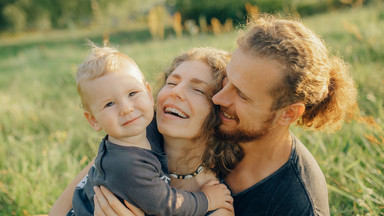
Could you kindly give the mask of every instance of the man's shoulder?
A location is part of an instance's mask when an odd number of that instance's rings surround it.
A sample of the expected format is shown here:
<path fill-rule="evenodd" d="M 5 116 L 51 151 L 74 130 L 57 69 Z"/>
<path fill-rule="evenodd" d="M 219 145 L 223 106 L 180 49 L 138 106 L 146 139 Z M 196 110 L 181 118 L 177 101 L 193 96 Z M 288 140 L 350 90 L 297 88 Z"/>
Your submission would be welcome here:
<path fill-rule="evenodd" d="M 297 174 L 297 177 L 301 184 L 311 203 L 315 215 L 328 215 L 329 211 L 328 194 L 326 180 L 324 175 L 319 165 L 314 157 L 304 144 L 295 137 L 293 138 L 295 146 L 295 148 L 291 159 L 292 167 Z"/>
<path fill-rule="evenodd" d="M 323 174 L 315 159 L 302 143 L 295 138 L 290 158 L 287 163 L 283 165 L 280 169 L 255 185 L 240 193 L 233 196 L 235 200 L 234 204 L 236 211 L 236 215 L 277 215 L 281 214 L 288 215 L 319 215 L 329 215 L 327 185 Z M 251 213 L 256 211 L 257 214 Z"/>
<path fill-rule="evenodd" d="M 291 164 L 292 162 L 292 167 L 297 174 L 298 178 L 302 181 L 303 186 L 308 192 L 311 197 L 313 195 L 310 193 L 318 194 L 322 194 L 327 192 L 327 188 L 326 181 L 325 177 L 319 165 L 316 160 L 306 147 L 296 138 L 294 138 L 294 148 L 290 160 Z"/>

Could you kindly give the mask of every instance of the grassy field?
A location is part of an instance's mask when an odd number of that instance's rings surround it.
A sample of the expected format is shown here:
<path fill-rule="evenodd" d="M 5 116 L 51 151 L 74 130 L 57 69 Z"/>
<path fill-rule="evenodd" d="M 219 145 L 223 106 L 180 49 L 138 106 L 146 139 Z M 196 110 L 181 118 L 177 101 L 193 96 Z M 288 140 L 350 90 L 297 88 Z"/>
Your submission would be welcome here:
<path fill-rule="evenodd" d="M 0 211 L 0 215 L 31 215 L 47 213 L 57 197 L 78 172 L 95 156 L 99 140 L 102 135 L 94 132 L 83 117 L 75 87 L 74 76 L 77 65 L 85 59 L 88 49 L 85 45 L 85 37 L 101 44 L 102 34 L 71 32 L 54 32 L 42 35 L 37 34 L 28 38 L 21 37 L 14 39 L 0 38 Z M 305 143 L 317 160 L 326 175 L 329 192 L 331 215 L 384 215 L 384 40 L 384 4 L 378 4 L 364 8 L 350 9 L 306 18 L 304 22 L 323 37 L 333 53 L 342 56 L 351 66 L 351 71 L 359 91 L 358 105 L 355 110 L 351 110 L 346 123 L 341 130 L 331 134 L 307 131 L 297 128 L 291 129 Z M 146 29 L 111 31 L 110 43 L 134 58 L 152 84 L 156 82 L 156 74 L 163 69 L 175 55 L 191 47 L 210 46 L 234 51 L 237 33 L 227 33 L 219 36 L 203 35 L 192 37 L 186 36 L 180 39 L 169 37 L 163 41 L 152 41 Z"/>

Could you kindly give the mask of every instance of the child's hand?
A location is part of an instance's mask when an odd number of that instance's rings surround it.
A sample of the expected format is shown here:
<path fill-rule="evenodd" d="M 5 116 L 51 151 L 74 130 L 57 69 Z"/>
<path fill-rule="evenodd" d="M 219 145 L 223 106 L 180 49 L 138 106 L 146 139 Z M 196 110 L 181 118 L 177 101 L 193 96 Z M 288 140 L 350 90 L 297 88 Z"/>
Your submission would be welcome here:
<path fill-rule="evenodd" d="M 211 180 L 201 187 L 201 191 L 207 196 L 209 204 L 208 209 L 208 211 L 214 210 L 220 208 L 224 208 L 233 211 L 233 198 L 231 197 L 229 189 L 223 184 L 219 183 L 219 181 L 215 180 Z"/>

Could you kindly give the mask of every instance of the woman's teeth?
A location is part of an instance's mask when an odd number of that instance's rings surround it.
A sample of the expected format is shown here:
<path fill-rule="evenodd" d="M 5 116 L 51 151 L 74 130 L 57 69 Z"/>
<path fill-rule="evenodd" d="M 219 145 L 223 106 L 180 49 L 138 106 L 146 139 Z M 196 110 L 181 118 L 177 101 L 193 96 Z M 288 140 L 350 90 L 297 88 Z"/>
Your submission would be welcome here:
<path fill-rule="evenodd" d="M 165 109 L 165 113 L 174 115 L 180 117 L 184 119 L 188 118 L 188 116 L 179 110 L 176 109 L 171 107 L 166 107 Z"/>

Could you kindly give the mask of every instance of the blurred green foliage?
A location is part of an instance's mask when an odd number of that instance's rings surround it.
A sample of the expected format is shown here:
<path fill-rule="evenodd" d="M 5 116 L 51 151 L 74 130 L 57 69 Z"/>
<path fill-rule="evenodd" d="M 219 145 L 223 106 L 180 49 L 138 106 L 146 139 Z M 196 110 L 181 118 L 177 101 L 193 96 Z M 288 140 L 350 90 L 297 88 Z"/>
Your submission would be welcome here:
<path fill-rule="evenodd" d="M 103 134 L 94 133 L 82 115 L 74 79 L 77 66 L 87 57 L 88 47 L 84 45 L 87 38 L 101 45 L 105 32 L 102 28 L 91 31 L 83 29 L 37 32 L 17 35 L 13 38 L 1 38 L 0 44 L 0 215 L 34 215 L 47 213 L 51 206 L 67 185 L 74 177 L 96 154 L 98 143 Z M 309 149 L 320 165 L 327 179 L 331 215 L 384 215 L 384 47 L 384 4 L 382 0 L 372 0 L 372 4 L 363 7 L 347 6 L 352 8 L 305 17 L 302 21 L 323 38 L 332 53 L 342 57 L 351 67 L 351 72 L 359 92 L 358 109 L 348 117 L 347 121 L 341 130 L 333 134 L 305 131 L 296 127 L 292 128 L 293 132 Z M 237 32 L 229 32 L 217 35 L 210 34 L 184 35 L 180 38 L 176 38 L 170 27 L 166 29 L 164 40 L 153 40 L 146 26 L 135 28 L 114 28 L 109 33 L 111 45 L 133 57 L 153 87 L 156 87 L 157 74 L 171 62 L 174 56 L 192 47 L 210 46 L 231 51 L 236 47 Z M 138 7 L 143 13 L 154 4 L 155 0 L 140 0 L 149 4 Z M 101 19 L 100 23 L 109 22 L 124 13 L 123 7 L 107 21 Z M 110 6 L 104 13 L 112 13 L 114 6 Z M 9 0 L 0 0 L 0 8 L 4 9 L 4 3 Z M 308 4 L 324 1 L 305 0 Z M 13 8 L 9 12 L 16 16 L 18 12 Z M 133 5 L 134 1 L 124 1 Z"/>
<path fill-rule="evenodd" d="M 311 15 L 345 7 L 359 6 L 371 2 L 377 2 L 382 0 L 276 0 L 238 0 L 234 1 L 222 0 L 131 0 L 127 1 L 121 0 L 43 0 L 36 1 L 32 0 L 0 0 L 0 32 L 16 32 L 36 30 L 63 29 L 82 28 L 96 26 L 111 26 L 126 25 L 127 23 L 145 19 L 150 9 L 155 6 L 162 5 L 166 7 L 171 16 L 176 11 L 181 13 L 183 21 L 190 19 L 198 22 L 200 17 L 205 17 L 208 22 L 214 17 L 223 22 L 228 18 L 234 19 L 235 23 L 242 23 L 246 18 L 245 4 L 249 3 L 258 7 L 260 12 L 265 12 L 269 13 L 280 12 L 303 16 Z"/>
<path fill-rule="evenodd" d="M 126 21 L 144 12 L 154 5 L 162 2 L 162 0 L 130 0 L 128 1 L 120 0 L 41 0 L 37 1 L 33 0 L 0 0 L 0 31 L 4 31 L 17 32 L 29 30 L 42 30 L 70 28 L 79 28 L 88 27 L 92 25 L 121 25 Z"/>
<path fill-rule="evenodd" d="M 238 0 L 234 1 L 222 0 L 166 0 L 166 4 L 174 11 L 181 12 L 183 20 L 191 19 L 198 22 L 200 17 L 205 17 L 208 22 L 214 17 L 219 19 L 222 23 L 228 18 L 233 19 L 235 24 L 244 22 L 247 18 L 247 14 L 245 6 L 248 3 L 259 8 L 259 12 L 272 13 L 280 12 L 285 14 L 289 14 L 303 16 L 307 16 L 327 12 L 338 9 L 349 7 L 360 6 L 375 1 L 382 1 L 380 0 Z"/>

